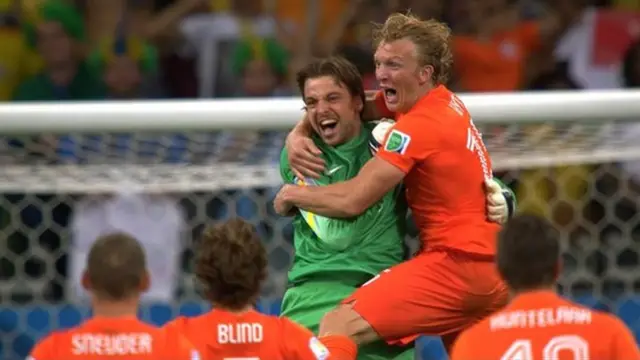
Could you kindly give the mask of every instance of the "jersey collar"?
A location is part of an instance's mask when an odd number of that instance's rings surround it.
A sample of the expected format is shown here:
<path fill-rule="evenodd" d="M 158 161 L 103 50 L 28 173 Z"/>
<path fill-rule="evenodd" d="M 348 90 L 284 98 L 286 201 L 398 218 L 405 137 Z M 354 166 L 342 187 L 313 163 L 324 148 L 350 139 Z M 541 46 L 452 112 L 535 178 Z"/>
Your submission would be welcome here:
<path fill-rule="evenodd" d="M 410 112 L 423 107 L 427 107 L 427 104 L 437 99 L 446 97 L 449 92 L 447 88 L 443 85 L 439 85 L 434 88 L 428 91 L 425 95 L 418 99 L 412 108 L 403 114 L 403 115 Z"/>
<path fill-rule="evenodd" d="M 551 290 L 534 290 L 521 293 L 515 296 L 510 303 L 511 306 L 517 306 L 515 307 L 533 305 L 538 306 L 543 305 L 549 303 L 555 303 L 560 297 L 558 294 Z"/>

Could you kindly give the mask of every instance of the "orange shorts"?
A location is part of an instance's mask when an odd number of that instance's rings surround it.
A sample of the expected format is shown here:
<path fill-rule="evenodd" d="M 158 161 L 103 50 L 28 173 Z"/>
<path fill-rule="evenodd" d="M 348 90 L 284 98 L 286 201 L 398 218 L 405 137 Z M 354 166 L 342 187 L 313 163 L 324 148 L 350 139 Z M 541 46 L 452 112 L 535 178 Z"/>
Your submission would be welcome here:
<path fill-rule="evenodd" d="M 498 273 L 493 260 L 474 258 L 474 255 L 448 250 L 428 250 L 407 261 L 382 272 L 353 293 L 344 303 L 352 303 L 355 311 L 366 320 L 381 337 L 390 344 L 407 344 L 413 341 L 420 335 L 441 336 L 458 333 L 504 306 L 508 299 L 508 291 Z"/>

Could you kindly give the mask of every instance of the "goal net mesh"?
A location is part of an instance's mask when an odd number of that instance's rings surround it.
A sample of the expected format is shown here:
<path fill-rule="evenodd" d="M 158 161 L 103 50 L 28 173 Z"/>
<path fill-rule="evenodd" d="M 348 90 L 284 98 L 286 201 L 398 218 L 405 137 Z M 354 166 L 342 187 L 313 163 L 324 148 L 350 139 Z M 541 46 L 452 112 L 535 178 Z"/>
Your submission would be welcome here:
<path fill-rule="evenodd" d="M 293 257 L 291 219 L 278 217 L 272 210 L 271 200 L 281 183 L 278 162 L 285 135 L 280 131 L 235 132 L 224 131 L 177 134 L 125 134 L 115 133 L 32 136 L 4 136 L 0 144 L 0 231 L 4 245 L 0 252 L 0 345 L 4 359 L 22 359 L 34 341 L 53 328 L 75 324 L 87 313 L 85 305 L 77 305 L 72 289 L 69 266 L 76 242 L 71 220 L 81 212 L 78 204 L 89 199 L 104 201 L 113 193 L 141 193 L 174 201 L 181 209 L 186 227 L 179 248 L 180 274 L 175 286 L 176 301 L 143 307 L 142 317 L 161 324 L 179 313 L 196 313 L 205 308 L 198 300 L 189 266 L 191 240 L 206 223 L 239 215 L 255 224 L 269 251 L 270 277 L 263 291 L 263 305 L 274 312 L 286 286 L 286 274 Z M 551 122 L 523 126 L 502 124 L 479 125 L 493 159 L 495 172 L 517 192 L 520 210 L 545 215 L 559 227 L 564 241 L 564 270 L 559 284 L 563 293 L 590 305 L 603 307 L 620 314 L 636 331 L 640 330 L 640 304 L 634 297 L 640 286 L 638 267 L 640 232 L 636 201 L 640 187 L 640 165 L 635 164 L 640 156 L 640 128 L 633 124 L 608 121 L 585 123 L 576 121 L 558 124 Z M 413 247 L 414 238 L 406 241 Z"/>

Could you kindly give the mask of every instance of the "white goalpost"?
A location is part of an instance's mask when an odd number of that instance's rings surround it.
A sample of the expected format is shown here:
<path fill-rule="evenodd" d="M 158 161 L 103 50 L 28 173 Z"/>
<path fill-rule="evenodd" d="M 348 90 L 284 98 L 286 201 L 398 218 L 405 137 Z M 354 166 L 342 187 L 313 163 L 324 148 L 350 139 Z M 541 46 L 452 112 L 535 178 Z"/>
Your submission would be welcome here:
<path fill-rule="evenodd" d="M 291 128 L 303 116 L 302 103 L 299 99 L 278 99 L 256 100 L 238 99 L 234 100 L 139 102 L 112 102 L 57 104 L 3 104 L 0 108 L 3 134 L 44 135 L 55 140 L 54 134 L 63 134 L 74 149 L 65 149 L 89 158 L 79 165 L 75 155 L 64 161 L 50 161 L 45 165 L 24 164 L 19 161 L 5 166 L 0 176 L 0 190 L 9 191 L 87 193 L 110 191 L 125 184 L 147 192 L 220 190 L 232 184 L 238 188 L 278 185 L 281 178 L 273 161 L 266 164 L 251 160 L 252 142 L 259 141 L 256 131 L 283 131 Z M 520 169 L 544 166 L 623 161 L 636 158 L 640 152 L 640 143 L 626 135 L 640 113 L 640 91 L 596 91 L 590 92 L 556 92 L 467 95 L 461 96 L 481 130 L 492 157 L 495 170 Z M 120 151 L 105 148 L 105 142 L 118 142 L 118 134 L 133 133 Z M 283 136 L 268 137 L 267 151 L 277 152 Z M 180 158 L 166 162 L 166 153 L 177 147 L 182 153 Z M 233 150 L 238 152 L 247 151 L 244 160 L 234 159 Z M 91 146 L 85 144 L 92 135 L 102 137 Z M 219 150 L 229 153 L 230 162 L 215 154 Z M 176 145 L 176 133 L 185 134 L 181 145 Z M 146 157 L 139 154 L 143 146 L 147 146 Z M 222 149 L 225 141 L 229 142 L 228 149 Z M 215 134 L 224 130 L 228 135 Z"/>
<path fill-rule="evenodd" d="M 102 195 L 125 191 L 176 201 L 185 214 L 187 244 L 203 224 L 239 216 L 255 224 L 266 245 L 269 257 L 270 275 L 261 298 L 277 304 L 286 286 L 286 274 L 293 256 L 290 219 L 275 215 L 270 201 L 281 184 L 278 162 L 287 131 L 303 116 L 302 101 L 293 99 L 61 103 L 16 103 L 0 105 L 0 232 L 7 245 L 0 248 L 0 297 L 10 309 L 26 302 L 46 305 L 41 312 L 16 319 L 14 328 L 0 343 L 6 350 L 14 346 L 20 330 L 33 315 L 63 319 L 80 310 L 49 307 L 51 285 L 65 288 L 69 278 L 61 274 L 59 261 L 74 241 L 66 219 L 78 213 L 77 199 L 103 199 Z M 516 189 L 520 209 L 543 214 L 555 222 L 563 238 L 565 271 L 560 281 L 563 292 L 593 305 L 596 300 L 617 309 L 634 296 L 640 282 L 635 274 L 640 263 L 640 220 L 634 208 L 640 189 L 640 91 L 601 91 L 593 92 L 557 92 L 462 95 L 493 159 L 494 170 Z M 179 300 L 197 298 L 187 266 L 179 283 Z M 181 311 L 175 306 L 170 308 L 171 317 Z M 59 215 L 61 207 L 73 208 Z M 157 316 L 166 320 L 167 310 Z"/>

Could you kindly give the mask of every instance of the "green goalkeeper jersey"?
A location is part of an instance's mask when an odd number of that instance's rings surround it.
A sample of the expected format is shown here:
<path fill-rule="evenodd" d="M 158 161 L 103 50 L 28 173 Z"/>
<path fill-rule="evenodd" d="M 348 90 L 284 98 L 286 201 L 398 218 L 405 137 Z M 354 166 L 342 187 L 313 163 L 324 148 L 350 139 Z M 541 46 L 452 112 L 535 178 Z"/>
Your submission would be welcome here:
<path fill-rule="evenodd" d="M 358 217 L 346 219 L 336 219 L 324 217 L 300 210 L 293 220 L 295 256 L 289 275 L 289 284 L 293 285 L 312 279 L 322 279 L 335 275 L 348 281 L 364 282 L 381 271 L 402 261 L 405 253 L 403 241 L 406 233 L 406 222 L 407 208 L 404 195 L 399 185 Z M 372 158 L 368 144 L 369 134 L 375 123 L 364 124 L 359 136 L 344 144 L 334 147 L 324 144 L 318 136 L 313 137 L 314 142 L 322 151 L 326 166 L 325 174 L 319 179 L 297 179 L 291 170 L 287 157 L 286 148 L 282 151 L 280 163 L 281 175 L 285 183 L 293 183 L 309 186 L 321 186 L 344 181 L 356 176 L 365 163 Z"/>

